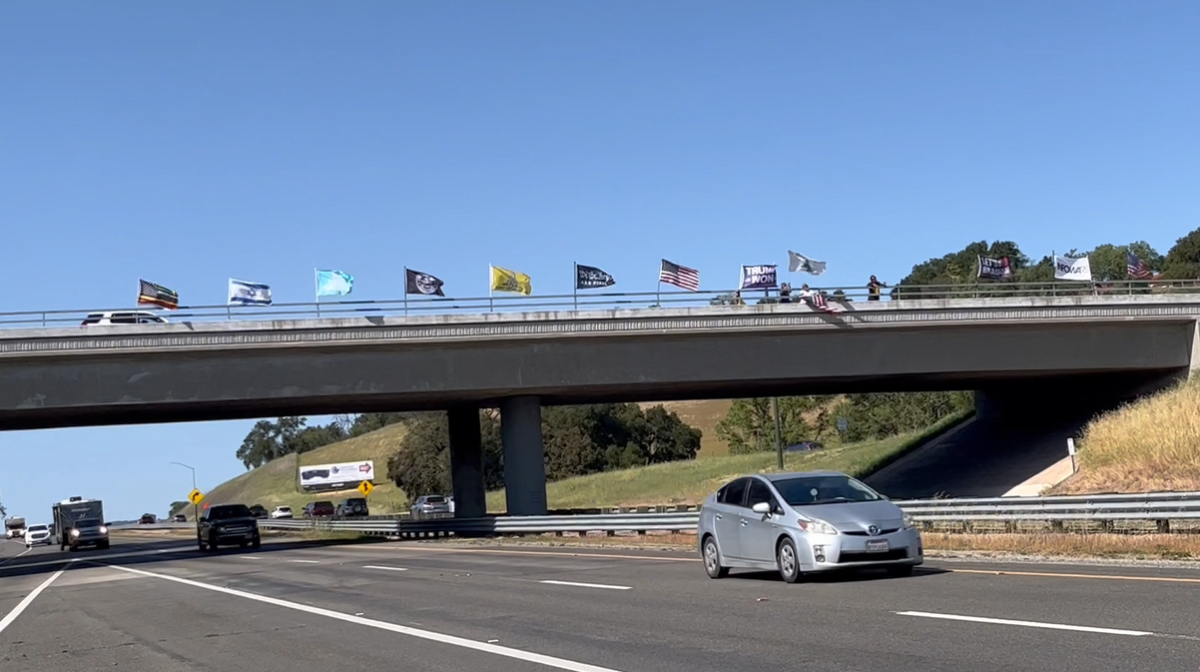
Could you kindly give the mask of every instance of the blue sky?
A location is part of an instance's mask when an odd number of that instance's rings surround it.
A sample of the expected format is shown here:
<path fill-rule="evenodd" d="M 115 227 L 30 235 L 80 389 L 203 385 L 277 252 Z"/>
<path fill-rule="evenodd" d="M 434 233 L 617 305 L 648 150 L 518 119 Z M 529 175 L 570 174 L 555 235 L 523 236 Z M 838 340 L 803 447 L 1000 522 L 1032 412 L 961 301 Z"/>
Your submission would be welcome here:
<path fill-rule="evenodd" d="M 118 307 L 131 305 L 139 276 L 177 289 L 184 304 L 220 304 L 228 276 L 270 283 L 277 301 L 311 301 L 314 267 L 339 268 L 356 276 L 355 299 L 401 298 L 404 266 L 437 274 L 451 296 L 486 296 L 488 263 L 529 273 L 537 294 L 570 293 L 572 261 L 603 267 L 625 291 L 653 291 L 660 257 L 698 268 L 705 288 L 733 287 L 741 264 L 786 263 L 787 248 L 829 262 L 822 286 L 862 285 L 871 273 L 894 283 L 916 263 L 981 239 L 1015 239 L 1030 256 L 1145 238 L 1163 251 L 1199 222 L 1200 3 L 1091 2 L 1046 3 L 694 2 L 392 2 L 28 3 L 0 9 L 0 214 L 9 287 L 0 311 Z M 190 489 L 191 475 L 169 461 L 195 465 L 203 488 L 242 472 L 233 454 L 251 422 L 237 422 L 0 433 L 0 496 L 12 511 L 44 519 L 51 501 L 75 494 L 106 498 L 111 519 L 160 512 Z"/>

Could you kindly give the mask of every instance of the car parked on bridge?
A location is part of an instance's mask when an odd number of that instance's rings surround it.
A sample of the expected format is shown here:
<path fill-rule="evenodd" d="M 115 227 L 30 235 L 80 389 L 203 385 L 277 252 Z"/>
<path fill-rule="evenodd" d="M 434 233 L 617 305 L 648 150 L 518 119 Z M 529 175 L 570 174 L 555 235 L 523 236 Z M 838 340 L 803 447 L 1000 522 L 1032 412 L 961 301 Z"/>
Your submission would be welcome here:
<path fill-rule="evenodd" d="M 840 472 L 815 471 L 751 475 L 732 480 L 706 499 L 700 514 L 697 537 L 708 577 L 723 578 L 731 568 L 777 570 L 786 582 L 795 583 L 806 574 L 838 570 L 879 567 L 896 576 L 911 575 L 915 566 L 923 564 L 923 545 L 916 523 L 896 505 L 860 481 Z"/>
<path fill-rule="evenodd" d="M 88 314 L 80 326 L 106 326 L 148 324 L 164 324 L 168 322 L 166 318 L 149 311 L 108 311 Z"/>

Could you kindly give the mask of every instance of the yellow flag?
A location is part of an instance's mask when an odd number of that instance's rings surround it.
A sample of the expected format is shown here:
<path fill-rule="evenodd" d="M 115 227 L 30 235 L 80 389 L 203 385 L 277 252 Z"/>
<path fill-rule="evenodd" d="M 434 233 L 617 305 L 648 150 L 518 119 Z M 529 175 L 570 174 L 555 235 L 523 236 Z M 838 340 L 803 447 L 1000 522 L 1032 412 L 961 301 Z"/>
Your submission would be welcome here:
<path fill-rule="evenodd" d="M 498 267 L 491 266 L 491 290 L 518 293 L 528 295 L 532 295 L 532 285 L 530 275 Z"/>

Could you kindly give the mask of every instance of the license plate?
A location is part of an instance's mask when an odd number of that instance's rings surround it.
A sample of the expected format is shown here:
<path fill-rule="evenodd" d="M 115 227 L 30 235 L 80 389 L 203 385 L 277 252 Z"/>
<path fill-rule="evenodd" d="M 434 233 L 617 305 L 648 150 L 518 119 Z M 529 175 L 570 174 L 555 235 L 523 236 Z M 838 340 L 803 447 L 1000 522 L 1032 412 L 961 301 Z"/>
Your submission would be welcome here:
<path fill-rule="evenodd" d="M 889 549 L 889 544 L 887 540 L 875 540 L 866 542 L 866 552 L 887 552 Z"/>

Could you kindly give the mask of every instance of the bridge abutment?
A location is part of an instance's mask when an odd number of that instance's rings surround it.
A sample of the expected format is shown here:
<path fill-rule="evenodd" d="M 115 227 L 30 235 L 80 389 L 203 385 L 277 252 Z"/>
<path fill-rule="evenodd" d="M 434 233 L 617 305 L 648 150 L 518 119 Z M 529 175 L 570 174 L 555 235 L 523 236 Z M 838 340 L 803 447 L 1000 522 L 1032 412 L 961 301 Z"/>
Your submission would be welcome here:
<path fill-rule="evenodd" d="M 540 399 L 535 396 L 523 396 L 504 399 L 500 402 L 501 422 L 501 435 L 503 447 L 507 513 L 511 515 L 545 515 L 547 511 L 546 477 Z"/>
<path fill-rule="evenodd" d="M 487 512 L 479 410 L 474 407 L 455 407 L 447 411 L 452 486 L 455 508 L 455 518 L 475 518 L 485 516 Z"/>

